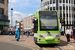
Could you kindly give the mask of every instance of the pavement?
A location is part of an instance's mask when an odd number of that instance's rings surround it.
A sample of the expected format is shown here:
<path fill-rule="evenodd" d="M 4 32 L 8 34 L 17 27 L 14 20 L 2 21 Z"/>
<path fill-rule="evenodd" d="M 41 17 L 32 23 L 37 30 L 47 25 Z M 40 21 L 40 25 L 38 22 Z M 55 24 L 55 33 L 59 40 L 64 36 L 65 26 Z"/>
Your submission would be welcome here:
<path fill-rule="evenodd" d="M 10 35 L 0 35 L 0 41 L 3 42 L 11 43 L 12 45 L 12 43 L 16 44 L 20 45 L 18 46 L 25 45 L 22 47 L 27 46 L 26 48 L 28 49 L 37 50 L 75 50 L 75 44 L 73 39 L 71 37 L 71 40 L 69 44 L 68 44 L 65 36 L 61 36 L 61 40 L 59 44 L 42 44 L 44 45 L 40 44 L 35 44 L 34 41 L 33 36 L 30 36 L 28 37 L 24 35 L 23 37 L 21 36 L 20 35 L 20 40 L 18 41 L 15 40 L 15 36 L 13 35 L 8 36 Z"/>
<path fill-rule="evenodd" d="M 0 50 L 31 50 L 33 49 L 22 46 L 12 44 L 4 42 L 0 42 Z"/>

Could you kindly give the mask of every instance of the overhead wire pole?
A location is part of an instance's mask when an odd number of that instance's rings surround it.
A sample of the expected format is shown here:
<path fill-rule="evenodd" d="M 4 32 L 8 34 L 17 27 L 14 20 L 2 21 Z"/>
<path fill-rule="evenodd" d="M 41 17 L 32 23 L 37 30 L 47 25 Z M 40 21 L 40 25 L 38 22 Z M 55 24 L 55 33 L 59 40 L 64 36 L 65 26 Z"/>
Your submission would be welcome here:
<path fill-rule="evenodd" d="M 11 29 L 13 26 L 13 8 L 11 8 Z"/>

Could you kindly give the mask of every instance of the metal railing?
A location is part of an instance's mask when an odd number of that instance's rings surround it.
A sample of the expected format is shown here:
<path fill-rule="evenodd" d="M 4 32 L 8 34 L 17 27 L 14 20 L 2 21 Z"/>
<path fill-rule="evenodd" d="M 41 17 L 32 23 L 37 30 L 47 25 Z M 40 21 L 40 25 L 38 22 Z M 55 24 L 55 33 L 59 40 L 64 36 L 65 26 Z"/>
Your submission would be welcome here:
<path fill-rule="evenodd" d="M 0 14 L 0 19 L 8 19 L 8 16 Z"/>

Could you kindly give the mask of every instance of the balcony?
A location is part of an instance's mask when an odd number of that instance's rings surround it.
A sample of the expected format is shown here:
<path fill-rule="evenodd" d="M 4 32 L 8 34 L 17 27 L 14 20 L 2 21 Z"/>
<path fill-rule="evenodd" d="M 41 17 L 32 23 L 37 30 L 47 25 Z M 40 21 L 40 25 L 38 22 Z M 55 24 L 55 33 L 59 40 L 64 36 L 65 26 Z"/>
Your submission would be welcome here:
<path fill-rule="evenodd" d="M 8 16 L 0 14 L 0 19 L 8 19 Z"/>
<path fill-rule="evenodd" d="M 5 21 L 9 22 L 8 17 L 8 16 L 0 14 L 0 21 Z"/>

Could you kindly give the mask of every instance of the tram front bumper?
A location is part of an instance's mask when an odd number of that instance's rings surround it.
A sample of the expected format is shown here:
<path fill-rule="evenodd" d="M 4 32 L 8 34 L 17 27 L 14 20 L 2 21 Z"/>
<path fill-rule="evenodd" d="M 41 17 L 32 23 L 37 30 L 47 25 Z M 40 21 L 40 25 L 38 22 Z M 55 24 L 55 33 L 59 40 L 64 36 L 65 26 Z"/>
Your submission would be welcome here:
<path fill-rule="evenodd" d="M 37 43 L 40 44 L 53 44 L 60 43 L 60 38 L 50 38 L 52 39 L 48 38 L 44 38 L 46 39 L 38 39 Z"/>

